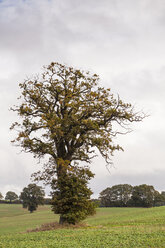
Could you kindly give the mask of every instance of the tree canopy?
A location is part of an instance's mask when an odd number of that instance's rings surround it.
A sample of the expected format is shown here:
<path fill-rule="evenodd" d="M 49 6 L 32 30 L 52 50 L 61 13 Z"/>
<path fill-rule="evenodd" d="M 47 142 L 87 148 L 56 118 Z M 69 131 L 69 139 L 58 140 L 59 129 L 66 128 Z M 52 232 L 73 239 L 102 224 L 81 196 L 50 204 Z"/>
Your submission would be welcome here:
<path fill-rule="evenodd" d="M 22 102 L 20 106 L 13 108 L 23 120 L 21 124 L 17 122 L 13 124 L 11 128 L 17 127 L 20 129 L 17 139 L 13 141 L 18 144 L 27 152 L 32 152 L 36 157 L 41 157 L 47 154 L 51 156 L 57 161 L 60 157 L 64 160 L 74 160 L 90 162 L 92 158 L 90 155 L 96 151 L 91 148 L 97 148 L 105 159 L 108 162 L 114 150 L 118 150 L 122 147 L 113 143 L 113 137 L 117 135 L 119 131 L 113 130 L 112 122 L 126 128 L 129 122 L 137 121 L 141 121 L 144 116 L 136 114 L 131 104 L 124 103 L 119 97 L 116 100 L 110 90 L 102 87 L 98 87 L 99 77 L 95 74 L 91 76 L 88 72 L 84 72 L 56 63 L 51 63 L 45 70 L 41 77 L 28 80 L 20 84 L 22 91 Z"/>
<path fill-rule="evenodd" d="M 124 102 L 118 97 L 115 98 L 110 89 L 106 89 L 99 86 L 99 76 L 95 74 L 92 75 L 88 72 L 57 63 L 52 62 L 51 64 L 45 67 L 41 76 L 37 76 L 31 79 L 26 80 L 19 85 L 22 90 L 21 101 L 20 105 L 13 107 L 12 110 L 16 111 L 22 121 L 13 123 L 11 129 L 17 129 L 18 135 L 13 142 L 17 145 L 22 147 L 23 151 L 32 153 L 35 157 L 40 158 L 44 157 L 48 155 L 50 159 L 41 172 L 34 174 L 35 178 L 50 183 L 55 179 L 59 179 L 67 174 L 71 168 L 70 165 L 80 161 L 90 163 L 95 156 L 98 150 L 107 163 L 111 163 L 111 157 L 115 150 L 122 150 L 121 146 L 114 143 L 113 139 L 117 134 L 128 133 L 128 123 L 142 121 L 145 116 L 143 113 L 136 113 L 132 105 Z"/>
<path fill-rule="evenodd" d="M 44 198 L 45 194 L 43 189 L 41 188 L 43 187 L 38 186 L 35 184 L 30 184 L 26 187 L 25 187 L 21 193 L 20 198 L 20 200 L 22 200 L 23 207 L 28 209 L 31 213 L 37 209 L 38 205 L 43 205 L 44 203 Z"/>

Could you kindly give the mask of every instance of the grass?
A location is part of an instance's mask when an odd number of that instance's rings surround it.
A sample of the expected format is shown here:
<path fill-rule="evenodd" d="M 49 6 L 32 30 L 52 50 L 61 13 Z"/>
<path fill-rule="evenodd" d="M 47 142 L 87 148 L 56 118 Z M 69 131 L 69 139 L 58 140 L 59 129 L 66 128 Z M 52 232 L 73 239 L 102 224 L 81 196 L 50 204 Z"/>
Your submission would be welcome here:
<path fill-rule="evenodd" d="M 0 204 L 0 235 L 5 234 L 13 234 L 22 232 L 26 232 L 28 229 L 32 229 L 37 227 L 44 223 L 46 223 L 53 222 L 58 220 L 58 216 L 53 214 L 54 213 L 50 210 L 50 206 L 40 206 L 36 212 L 32 213 L 32 214 L 27 211 L 27 209 L 23 209 L 21 205 L 13 204 Z"/>
<path fill-rule="evenodd" d="M 129 248 L 165 248 L 165 207 L 160 207 L 147 209 L 141 208 L 103 208 L 97 209 L 97 213 L 95 216 L 91 217 L 84 221 L 87 225 L 87 227 L 81 227 L 77 229 L 69 228 L 71 229 L 65 228 L 42 232 L 24 233 L 28 229 L 32 229 L 44 223 L 53 222 L 58 220 L 58 216 L 54 215 L 50 210 L 49 206 L 40 207 L 35 213 L 31 214 L 20 206 L 18 205 L 0 205 L 0 248 L 74 248 Z"/>

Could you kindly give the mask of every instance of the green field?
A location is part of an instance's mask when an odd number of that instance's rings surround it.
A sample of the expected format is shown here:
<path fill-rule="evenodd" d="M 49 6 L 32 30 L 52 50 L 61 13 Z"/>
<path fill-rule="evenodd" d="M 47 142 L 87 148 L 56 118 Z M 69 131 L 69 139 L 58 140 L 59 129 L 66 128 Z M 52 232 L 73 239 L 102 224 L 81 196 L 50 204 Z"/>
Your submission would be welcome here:
<path fill-rule="evenodd" d="M 35 213 L 31 214 L 19 205 L 0 204 L 0 248 L 89 248 L 137 248 L 139 247 L 144 248 L 165 248 L 165 207 L 160 207 L 147 209 L 141 208 L 103 208 L 97 209 L 97 214 L 93 217 L 88 218 L 85 222 L 88 226 L 84 227 L 80 227 L 76 229 L 70 228 L 57 229 L 52 231 L 34 232 L 27 233 L 26 231 L 40 226 L 41 224 L 46 223 L 54 222 L 58 220 L 58 216 L 52 213 L 49 206 L 40 207 Z"/>

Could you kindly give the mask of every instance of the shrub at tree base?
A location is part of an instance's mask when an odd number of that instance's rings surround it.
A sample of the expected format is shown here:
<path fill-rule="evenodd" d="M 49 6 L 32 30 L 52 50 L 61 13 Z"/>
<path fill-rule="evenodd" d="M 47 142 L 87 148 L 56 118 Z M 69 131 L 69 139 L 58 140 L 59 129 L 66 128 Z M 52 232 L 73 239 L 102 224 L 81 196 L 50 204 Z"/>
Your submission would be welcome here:
<path fill-rule="evenodd" d="M 52 190 L 53 188 L 52 197 L 52 210 L 57 214 L 61 214 L 60 219 L 60 224 L 67 223 L 71 224 L 75 224 L 84 219 L 89 215 L 93 215 L 95 212 L 95 205 L 90 199 L 92 192 L 88 187 L 87 184 L 90 179 L 94 176 L 88 168 L 82 168 L 74 166 L 69 165 L 67 168 L 67 173 L 64 173 L 64 176 L 57 180 L 53 180 L 52 183 Z"/>

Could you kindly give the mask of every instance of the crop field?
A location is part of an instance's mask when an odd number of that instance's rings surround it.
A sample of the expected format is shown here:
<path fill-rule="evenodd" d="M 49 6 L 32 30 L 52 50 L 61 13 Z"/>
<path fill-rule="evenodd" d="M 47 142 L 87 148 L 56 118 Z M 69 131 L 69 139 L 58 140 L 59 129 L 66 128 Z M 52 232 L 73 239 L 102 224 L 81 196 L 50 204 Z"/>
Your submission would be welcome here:
<path fill-rule="evenodd" d="M 95 216 L 91 217 L 84 221 L 84 225 L 80 226 L 77 228 L 62 228 L 49 231 L 35 232 L 27 232 L 27 230 L 34 229 L 41 226 L 41 224 L 59 221 L 58 220 L 58 216 L 53 214 L 50 209 L 50 206 L 43 206 L 31 215 L 26 209 L 24 209 L 19 205 L 0 204 L 0 248 L 89 248 L 139 248 L 137 247 L 146 248 L 165 248 L 165 207 L 157 207 L 148 209 L 142 208 L 103 208 L 97 209 L 97 213 Z"/>

